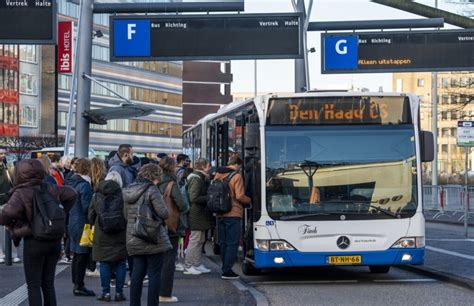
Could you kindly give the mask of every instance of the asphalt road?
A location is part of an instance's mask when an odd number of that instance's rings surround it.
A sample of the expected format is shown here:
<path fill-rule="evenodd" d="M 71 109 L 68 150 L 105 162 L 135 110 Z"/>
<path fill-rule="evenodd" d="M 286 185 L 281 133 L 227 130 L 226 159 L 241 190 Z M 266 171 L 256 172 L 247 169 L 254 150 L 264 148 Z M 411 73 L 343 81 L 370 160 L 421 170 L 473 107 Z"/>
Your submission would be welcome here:
<path fill-rule="evenodd" d="M 294 269 L 270 272 L 258 277 L 243 276 L 242 280 L 265 295 L 270 305 L 472 305 L 474 298 L 474 291 L 466 289 L 425 277 L 415 273 L 394 268 L 387 274 L 370 274 L 367 267 L 346 267 L 344 268 L 326 268 Z"/>
<path fill-rule="evenodd" d="M 388 274 L 371 274 L 367 267 L 349 267 L 291 269 L 271 271 L 260 276 L 245 276 L 240 272 L 240 265 L 234 269 L 242 276 L 242 281 L 249 286 L 253 287 L 263 294 L 271 305 L 474 305 L 474 291 L 446 282 L 440 281 L 414 272 L 392 267 Z M 462 232 L 462 227 L 448 225 L 427 223 L 427 239 L 433 239 L 440 237 L 457 239 Z M 474 251 L 471 247 L 471 242 L 462 242 L 462 245 L 456 245 L 456 248 L 461 248 L 463 253 L 469 254 Z M 456 258 L 445 258 L 454 266 Z M 430 244 L 438 241 L 430 240 Z"/>

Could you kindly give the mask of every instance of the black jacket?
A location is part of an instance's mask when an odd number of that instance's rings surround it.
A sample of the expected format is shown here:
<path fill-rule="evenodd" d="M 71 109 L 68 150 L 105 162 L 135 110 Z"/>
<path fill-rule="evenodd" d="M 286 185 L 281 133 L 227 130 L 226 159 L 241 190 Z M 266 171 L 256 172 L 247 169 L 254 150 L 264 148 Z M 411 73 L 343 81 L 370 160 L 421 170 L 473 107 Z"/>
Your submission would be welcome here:
<path fill-rule="evenodd" d="M 100 182 L 90 204 L 88 214 L 89 223 L 94 225 L 94 236 L 92 252 L 94 262 L 95 261 L 100 261 L 113 262 L 125 259 L 127 255 L 126 244 L 126 229 L 120 232 L 112 234 L 109 234 L 102 231 L 99 225 L 99 220 L 98 216 L 100 212 L 96 195 L 98 192 L 106 196 L 113 196 L 115 202 L 115 197 L 123 203 L 122 191 L 120 187 L 116 182 L 109 180 Z M 109 203 L 105 203 L 106 206 Z"/>

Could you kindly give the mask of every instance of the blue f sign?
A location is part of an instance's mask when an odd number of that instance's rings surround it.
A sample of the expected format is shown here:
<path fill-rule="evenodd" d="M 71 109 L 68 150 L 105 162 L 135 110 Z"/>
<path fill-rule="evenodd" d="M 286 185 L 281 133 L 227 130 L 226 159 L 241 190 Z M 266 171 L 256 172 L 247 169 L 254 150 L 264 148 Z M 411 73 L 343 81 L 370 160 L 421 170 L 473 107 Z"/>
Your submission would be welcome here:
<path fill-rule="evenodd" d="M 358 40 L 357 36 L 324 36 L 324 43 L 325 45 L 324 50 L 325 54 L 324 59 L 324 66 L 325 70 L 352 70 L 358 68 Z"/>
<path fill-rule="evenodd" d="M 122 57 L 151 56 L 150 37 L 150 20 L 142 19 L 133 20 L 125 19 L 115 19 L 113 26 L 113 55 L 116 57 Z"/>

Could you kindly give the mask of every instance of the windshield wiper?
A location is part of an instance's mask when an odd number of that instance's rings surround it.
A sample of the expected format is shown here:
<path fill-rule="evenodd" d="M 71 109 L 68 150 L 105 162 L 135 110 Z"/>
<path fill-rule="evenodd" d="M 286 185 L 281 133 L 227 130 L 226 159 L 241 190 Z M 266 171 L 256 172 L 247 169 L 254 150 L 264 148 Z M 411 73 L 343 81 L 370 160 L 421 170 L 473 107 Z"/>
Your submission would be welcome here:
<path fill-rule="evenodd" d="M 383 208 L 372 205 L 370 205 L 370 208 L 372 208 L 385 214 L 391 216 L 395 218 L 400 218 L 401 215 L 399 213 L 395 213 Z"/>
<path fill-rule="evenodd" d="M 292 215 L 288 215 L 282 216 L 281 215 L 280 220 L 295 220 L 304 218 L 308 217 L 321 216 L 329 216 L 332 214 L 328 213 L 314 213 L 312 214 Z"/>

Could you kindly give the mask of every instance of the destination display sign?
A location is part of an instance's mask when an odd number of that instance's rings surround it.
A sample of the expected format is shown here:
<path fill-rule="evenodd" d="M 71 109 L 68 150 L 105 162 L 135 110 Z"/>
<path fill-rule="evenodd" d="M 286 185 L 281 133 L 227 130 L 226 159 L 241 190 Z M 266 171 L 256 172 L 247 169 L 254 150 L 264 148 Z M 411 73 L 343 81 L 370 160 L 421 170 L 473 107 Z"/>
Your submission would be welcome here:
<path fill-rule="evenodd" d="M 0 44 L 56 44 L 56 1 L 52 0 L 0 0 Z"/>
<path fill-rule="evenodd" d="M 309 98 L 278 98 L 270 100 L 269 109 L 267 113 L 267 125 L 329 125 L 352 124 L 380 124 L 384 125 L 407 124 L 412 123 L 411 118 L 408 98 L 400 97 L 313 97 Z"/>
<path fill-rule="evenodd" d="M 328 74 L 333 73 L 362 73 L 385 72 L 434 71 L 451 71 L 474 70 L 474 29 L 462 30 L 419 31 L 364 33 L 340 33 L 322 34 L 322 73 Z"/>
<path fill-rule="evenodd" d="M 111 33 L 110 48 L 112 61 L 181 60 L 191 60 L 206 59 L 219 60 L 242 59 L 275 59 L 298 58 L 303 56 L 300 40 L 302 28 L 300 14 L 292 13 L 285 14 L 256 14 L 171 16 L 167 15 L 159 16 L 111 16 Z"/>

